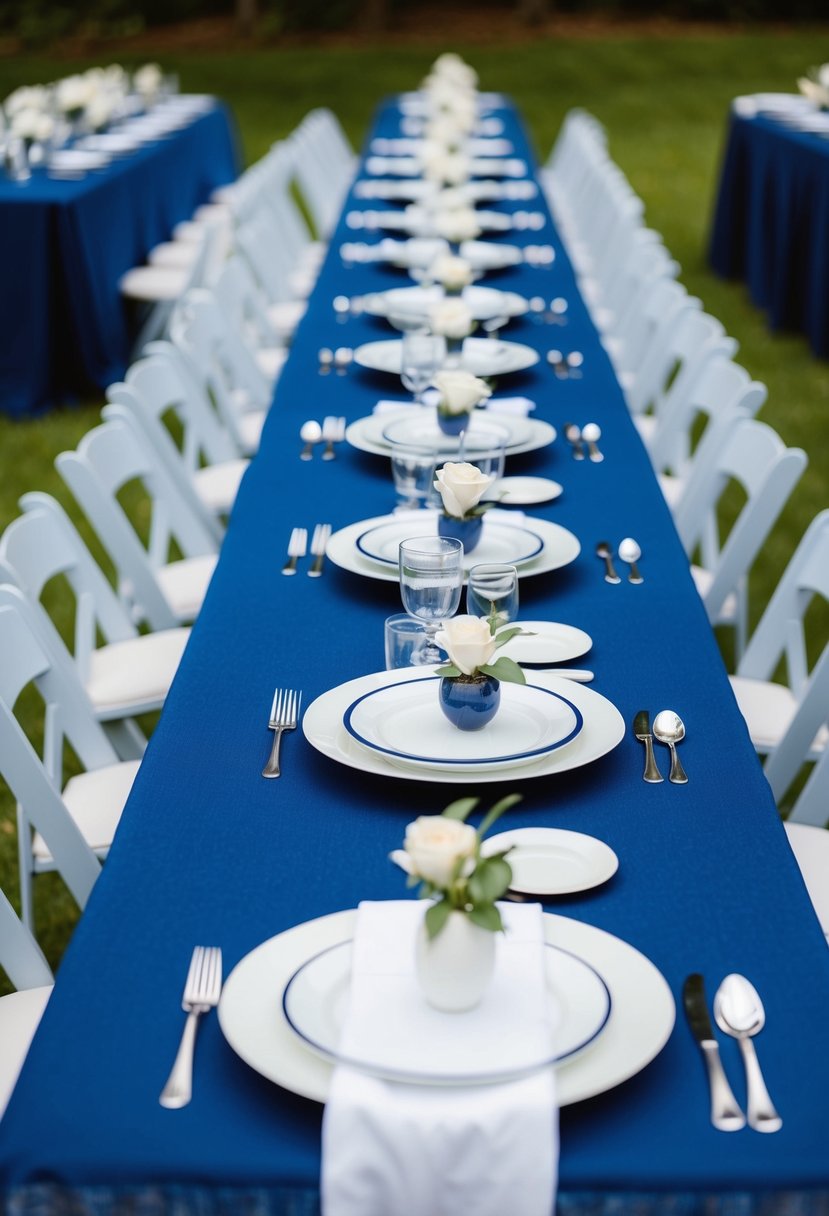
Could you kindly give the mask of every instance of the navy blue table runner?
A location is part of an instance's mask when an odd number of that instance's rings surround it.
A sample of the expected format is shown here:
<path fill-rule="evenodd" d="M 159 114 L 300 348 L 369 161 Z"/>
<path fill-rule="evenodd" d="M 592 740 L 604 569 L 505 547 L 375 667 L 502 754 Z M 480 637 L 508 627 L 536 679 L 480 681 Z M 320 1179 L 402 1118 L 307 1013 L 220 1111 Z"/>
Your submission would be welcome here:
<path fill-rule="evenodd" d="M 61 967 L 59 980 L 0 1130 L 0 1181 L 15 1212 L 127 1210 L 318 1212 L 321 1107 L 270 1084 L 235 1057 L 212 1014 L 199 1031 L 193 1103 L 179 1113 L 162 1110 L 157 1101 L 181 1034 L 180 992 L 193 944 L 221 944 L 227 971 L 259 942 L 297 923 L 371 899 L 403 898 L 402 874 L 386 858 L 415 814 L 439 811 L 460 789 L 360 774 L 319 756 L 296 731 L 283 740 L 283 778 L 273 783 L 259 777 L 271 740 L 266 725 L 274 684 L 303 688 L 306 703 L 336 684 L 383 667 L 383 619 L 401 608 L 397 585 L 370 581 L 328 565 L 319 580 L 280 575 L 291 526 L 330 521 L 336 528 L 390 510 L 394 501 L 388 461 L 341 446 L 334 462 L 299 461 L 301 421 L 341 413 L 354 421 L 400 385 L 353 367 L 346 376 L 317 374 L 318 348 L 357 344 L 388 331 L 366 315 L 338 323 L 331 299 L 407 282 L 401 272 L 378 265 L 344 268 L 337 249 L 354 234 L 342 222 L 283 374 L 258 454 L 242 484 L 216 574 L 124 815 L 113 849 Z M 570 528 L 582 542 L 581 556 L 567 569 L 521 581 L 522 615 L 582 626 L 595 643 L 579 664 L 596 669 L 595 689 L 616 703 L 629 724 L 638 708 L 676 708 L 688 726 L 683 755 L 690 785 L 644 785 L 642 748 L 629 734 L 613 753 L 582 769 L 541 779 L 483 787 L 484 803 L 514 788 L 525 796 L 504 827 L 547 825 L 585 831 L 606 840 L 620 857 L 619 873 L 603 888 L 548 903 L 549 909 L 608 930 L 639 948 L 661 969 L 678 1000 L 683 979 L 693 969 L 705 973 L 710 995 L 726 972 L 742 970 L 762 993 L 769 1019 L 757 1047 L 785 1127 L 774 1137 L 712 1130 L 703 1065 L 682 1014 L 660 1057 L 628 1083 L 561 1112 L 560 1212 L 702 1212 L 708 1196 L 720 1196 L 718 1211 L 783 1211 L 789 1196 L 801 1211 L 822 1211 L 829 1193 L 825 1125 L 829 1070 L 825 1041 L 829 956 L 738 709 L 669 515 L 611 369 L 581 300 L 562 244 L 549 220 L 543 232 L 510 234 L 517 244 L 552 242 L 558 255 L 552 268 L 518 267 L 492 277 L 493 286 L 570 299 L 566 328 L 520 320 L 505 333 L 544 351 L 552 346 L 585 352 L 582 380 L 558 381 L 546 362 L 501 384 L 504 392 L 526 392 L 559 431 L 566 420 L 600 422 L 605 462 L 575 463 L 565 442 L 510 462 L 510 470 L 549 474 L 565 486 L 561 498 L 532 512 Z M 644 585 L 607 585 L 593 546 L 631 534 L 642 544 Z M 514 111 L 502 110 L 508 135 L 532 167 L 532 150 Z M 745 1096 L 737 1045 L 727 1040 L 721 1052 L 736 1093 Z M 379 111 L 373 134 L 398 134 L 399 113 L 389 104 Z"/>

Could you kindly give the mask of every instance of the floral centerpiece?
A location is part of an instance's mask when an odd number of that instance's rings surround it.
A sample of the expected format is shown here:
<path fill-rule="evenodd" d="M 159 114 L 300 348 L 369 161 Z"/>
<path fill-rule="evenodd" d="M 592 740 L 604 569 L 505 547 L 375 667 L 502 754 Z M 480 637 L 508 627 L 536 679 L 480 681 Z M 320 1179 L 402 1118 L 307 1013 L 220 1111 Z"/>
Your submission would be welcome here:
<path fill-rule="evenodd" d="M 500 702 L 500 681 L 524 684 L 526 680 L 524 673 L 517 663 L 505 656 L 495 659 L 496 651 L 513 637 L 523 632 L 519 627 L 504 629 L 496 634 L 496 622 L 491 619 L 460 615 L 448 620 L 435 637 L 435 643 L 447 652 L 449 662 L 435 670 L 442 679 L 439 688 L 439 703 L 448 720 L 459 729 L 470 731 L 483 728 L 496 715 Z"/>
<path fill-rule="evenodd" d="M 439 255 L 430 265 L 427 272 L 427 277 L 433 282 L 440 283 L 448 296 L 459 296 L 465 288 L 473 282 L 473 272 L 471 264 L 465 258 L 449 253 Z"/>
<path fill-rule="evenodd" d="M 476 466 L 467 462 L 448 462 L 436 471 L 434 487 L 441 496 L 443 509 L 438 518 L 438 535 L 458 539 L 463 545 L 466 553 L 472 552 L 480 539 L 483 526 L 483 514 L 494 504 L 481 501 L 485 492 L 490 488 L 496 479 L 494 475 L 486 475 Z"/>
<path fill-rule="evenodd" d="M 829 109 L 829 63 L 810 69 L 806 76 L 798 79 L 798 87 L 801 93 L 821 109 Z"/>
<path fill-rule="evenodd" d="M 437 373 L 433 379 L 432 384 L 438 391 L 437 417 L 440 428 L 445 434 L 457 435 L 468 428 L 472 410 L 491 396 L 491 390 L 486 382 L 470 373 L 460 370 L 445 370 Z"/>
<path fill-rule="evenodd" d="M 473 208 L 467 205 L 463 207 L 454 207 L 435 212 L 433 221 L 435 230 L 438 236 L 442 237 L 453 245 L 458 246 L 464 241 L 476 239 L 482 231 L 477 214 Z"/>
<path fill-rule="evenodd" d="M 428 319 L 431 332 L 446 338 L 448 360 L 456 363 L 460 360 L 464 339 L 476 328 L 470 309 L 462 299 L 453 297 L 442 300 L 430 309 Z"/>
<path fill-rule="evenodd" d="M 408 874 L 408 886 L 419 886 L 419 896 L 432 901 L 426 912 L 416 944 L 417 975 L 426 999 L 440 1009 L 459 1012 L 477 1005 L 493 973 L 495 957 L 495 934 L 504 928 L 496 901 L 506 893 L 513 876 L 504 850 L 482 858 L 480 845 L 486 832 L 502 814 L 521 800 L 519 795 L 510 795 L 500 800 L 487 813 L 477 830 L 464 821 L 480 801 L 472 796 L 453 802 L 438 816 L 422 816 L 407 826 L 403 850 L 395 850 L 390 857 Z"/>

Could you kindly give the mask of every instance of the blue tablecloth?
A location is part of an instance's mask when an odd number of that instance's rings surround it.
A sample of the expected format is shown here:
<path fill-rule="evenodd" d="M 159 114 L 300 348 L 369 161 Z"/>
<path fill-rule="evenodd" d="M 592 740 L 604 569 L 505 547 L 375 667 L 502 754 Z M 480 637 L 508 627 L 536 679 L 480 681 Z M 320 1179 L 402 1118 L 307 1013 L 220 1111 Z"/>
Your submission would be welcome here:
<path fill-rule="evenodd" d="M 239 151 L 231 118 L 224 106 L 218 104 L 171 137 L 159 140 L 79 180 L 55 180 L 40 168 L 22 185 L 0 176 L 0 332 L 0 411 L 16 416 L 30 414 L 66 400 L 96 393 L 124 375 L 131 347 L 127 311 L 118 291 L 119 278 L 132 267 L 141 264 L 152 247 L 170 237 L 173 227 L 207 199 L 213 189 L 236 178 Z"/>
<path fill-rule="evenodd" d="M 767 311 L 770 327 L 775 330 L 798 330 L 806 334 L 814 354 L 829 356 L 829 140 L 810 133 L 793 130 L 769 116 L 744 117 L 732 112 L 710 243 L 709 260 L 714 270 L 724 277 L 745 279 L 754 302 Z"/>
<path fill-rule="evenodd" d="M 415 814 L 440 811 L 459 789 L 356 773 L 317 754 L 297 731 L 283 741 L 283 777 L 274 783 L 259 776 L 271 742 L 265 724 L 275 683 L 304 689 L 306 703 L 342 681 L 383 668 L 383 618 L 400 609 L 397 585 L 368 581 L 327 564 L 322 579 L 280 575 L 290 527 L 329 520 L 337 527 L 390 510 L 394 502 L 387 461 L 342 446 L 334 462 L 300 462 L 298 431 L 304 418 L 342 413 L 355 420 L 398 386 L 353 367 L 346 376 L 317 374 L 317 350 L 383 336 L 384 325 L 366 316 L 337 323 L 331 298 L 406 281 L 386 267 L 342 268 L 337 247 L 352 234 L 341 224 L 280 383 L 260 449 L 241 486 L 218 569 L 126 810 L 111 855 L 61 967 L 58 982 L 0 1131 L 0 1180 L 13 1211 L 129 1211 L 317 1213 L 321 1107 L 269 1083 L 235 1057 L 212 1014 L 199 1032 L 194 1102 L 178 1113 L 157 1104 L 181 1032 L 180 991 L 193 944 L 221 944 L 227 971 L 257 944 L 294 924 L 371 899 L 401 898 L 402 875 L 387 858 Z M 585 352 L 583 379 L 558 381 L 545 361 L 502 387 L 533 396 L 543 419 L 601 422 L 605 463 L 575 462 L 565 442 L 511 462 L 510 470 L 551 474 L 565 493 L 536 513 L 574 530 L 582 553 L 566 570 L 521 581 L 522 614 L 580 625 L 592 635 L 596 690 L 611 698 L 629 723 L 638 709 L 675 707 L 687 722 L 687 787 L 642 783 L 642 747 L 629 734 L 613 753 L 585 768 L 519 785 L 525 797 L 503 826 L 548 825 L 585 831 L 606 840 L 621 858 L 618 874 L 604 887 L 549 903 L 551 909 L 618 934 L 654 960 L 678 998 L 685 975 L 700 969 L 712 991 L 729 971 L 748 974 L 764 997 L 769 1022 L 758 1043 L 769 1086 L 785 1120 L 779 1135 L 721 1134 L 710 1127 L 704 1066 L 681 1012 L 666 1048 L 646 1069 L 611 1092 L 561 1111 L 560 1212 L 762 1212 L 825 1211 L 829 1198 L 825 1121 L 829 1076 L 825 1031 L 829 994 L 829 955 L 735 701 L 671 519 L 578 291 L 562 244 L 549 221 L 543 233 L 520 234 L 521 243 L 551 241 L 558 254 L 551 269 L 520 267 L 497 276 L 504 288 L 570 299 L 565 329 L 522 320 L 510 332 L 542 351 L 553 345 Z M 633 534 L 642 545 L 644 585 L 607 585 L 593 545 Z M 736 1043 L 724 1041 L 722 1055 L 738 1096 L 745 1090 Z M 521 156 L 532 152 L 513 111 L 501 113 Z M 387 105 L 377 117 L 377 133 L 397 133 L 398 111 Z M 508 781 L 482 790 L 488 796 L 518 788 Z"/>

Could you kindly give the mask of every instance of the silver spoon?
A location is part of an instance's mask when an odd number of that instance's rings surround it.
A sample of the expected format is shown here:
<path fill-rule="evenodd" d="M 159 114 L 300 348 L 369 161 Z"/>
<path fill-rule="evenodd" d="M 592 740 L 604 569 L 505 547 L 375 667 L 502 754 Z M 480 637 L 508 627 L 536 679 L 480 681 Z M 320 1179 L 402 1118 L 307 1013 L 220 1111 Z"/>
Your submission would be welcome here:
<path fill-rule="evenodd" d="M 751 983 L 742 975 L 730 974 L 723 980 L 714 998 L 714 1016 L 720 1029 L 738 1040 L 746 1073 L 747 1085 L 747 1114 L 749 1127 L 761 1132 L 775 1132 L 781 1128 L 782 1121 L 768 1093 L 753 1043 L 751 1038 L 761 1031 L 765 1023 L 765 1012 L 759 995 Z"/>
<path fill-rule="evenodd" d="M 641 557 L 641 549 L 638 543 L 632 537 L 626 537 L 619 543 L 618 554 L 621 560 L 630 566 L 629 577 L 629 582 L 633 584 L 640 584 L 644 581 L 636 564 Z"/>
<path fill-rule="evenodd" d="M 300 459 L 307 461 L 313 459 L 313 446 L 322 440 L 322 429 L 318 421 L 313 420 L 309 420 L 302 424 L 300 431 L 300 438 L 305 445 L 300 454 Z"/>
<path fill-rule="evenodd" d="M 688 778 L 682 766 L 676 750 L 676 744 L 685 738 L 685 727 L 680 717 L 674 711 L 664 710 L 657 714 L 653 724 L 653 735 L 660 742 L 669 747 L 671 755 L 671 764 L 669 776 L 669 781 L 679 784 L 684 784 L 688 782 Z"/>
<path fill-rule="evenodd" d="M 333 360 L 337 373 L 344 376 L 353 360 L 353 350 L 348 347 L 338 347 L 334 353 Z"/>
<path fill-rule="evenodd" d="M 567 421 L 564 425 L 564 432 L 565 436 L 572 446 L 572 454 L 574 459 L 579 460 L 584 460 L 584 453 L 582 441 L 582 433 L 578 425 Z"/>
<path fill-rule="evenodd" d="M 581 434 L 588 447 L 589 457 L 592 462 L 597 463 L 604 461 L 604 455 L 599 449 L 597 445 L 602 433 L 601 429 L 598 424 L 591 422 L 586 424 L 582 429 Z"/>
<path fill-rule="evenodd" d="M 318 361 L 319 365 L 318 370 L 321 375 L 328 374 L 334 361 L 334 352 L 329 348 L 321 348 L 318 353 Z"/>
<path fill-rule="evenodd" d="M 611 548 L 607 541 L 601 541 L 597 543 L 595 550 L 597 556 L 605 561 L 606 567 L 606 571 L 604 577 L 607 582 L 613 584 L 619 584 L 621 580 L 615 569 L 612 559 L 613 556 Z"/>
<path fill-rule="evenodd" d="M 569 373 L 568 365 L 561 351 L 557 350 L 551 350 L 547 352 L 546 359 L 553 369 L 557 377 L 566 378 Z"/>

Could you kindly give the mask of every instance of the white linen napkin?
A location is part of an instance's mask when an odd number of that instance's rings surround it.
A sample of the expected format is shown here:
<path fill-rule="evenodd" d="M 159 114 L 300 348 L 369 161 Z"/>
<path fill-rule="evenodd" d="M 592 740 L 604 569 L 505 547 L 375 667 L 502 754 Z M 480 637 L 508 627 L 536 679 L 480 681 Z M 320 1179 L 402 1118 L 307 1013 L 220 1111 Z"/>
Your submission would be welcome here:
<path fill-rule="evenodd" d="M 323 1122 L 322 1203 L 324 1216 L 502 1216 L 550 1216 L 554 1206 L 558 1153 L 557 1112 L 554 1071 L 549 1068 L 518 1080 L 493 1085 L 437 1086 L 391 1082 L 341 1063 L 335 1070 Z M 541 906 L 500 905 L 507 932 L 497 940 L 496 975 L 478 1008 L 452 1015 L 431 1009 L 419 991 L 414 970 L 414 937 L 426 908 L 417 900 L 360 904 L 355 934 L 350 1001 L 341 1042 L 342 1053 L 353 1058 L 402 1051 L 407 1068 L 453 1064 L 464 1050 L 474 1052 L 484 1068 L 532 1044 L 541 1059 L 549 1048 L 551 1022 L 544 966 Z"/>

